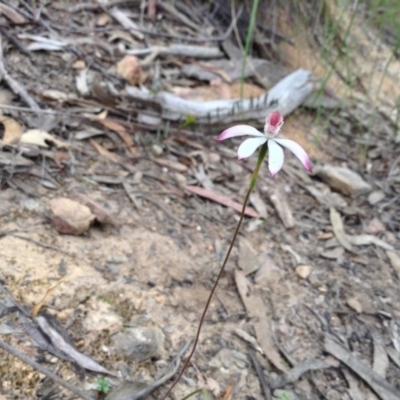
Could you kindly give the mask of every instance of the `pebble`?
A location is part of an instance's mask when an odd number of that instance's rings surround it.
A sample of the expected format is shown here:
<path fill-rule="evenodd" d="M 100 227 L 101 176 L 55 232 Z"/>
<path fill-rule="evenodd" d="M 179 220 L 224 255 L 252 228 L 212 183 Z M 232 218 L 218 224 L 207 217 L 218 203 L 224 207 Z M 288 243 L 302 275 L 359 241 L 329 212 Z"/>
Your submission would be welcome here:
<path fill-rule="evenodd" d="M 355 298 L 353 297 L 347 299 L 347 305 L 352 309 L 358 313 L 360 313 L 363 311 L 361 303 Z"/>
<path fill-rule="evenodd" d="M 53 227 L 60 233 L 74 235 L 83 235 L 90 227 L 95 218 L 90 209 L 86 206 L 68 198 L 55 198 L 50 201 L 50 209 L 51 213 L 50 217 Z"/>
<path fill-rule="evenodd" d="M 161 329 L 148 327 L 129 328 L 113 337 L 113 344 L 118 352 L 122 355 L 126 356 L 129 360 L 137 361 L 140 362 L 152 358 L 160 358 L 164 356 L 165 352 L 164 344 L 165 338 L 164 334 Z"/>
<path fill-rule="evenodd" d="M 311 267 L 307 265 L 301 265 L 296 268 L 296 273 L 303 279 L 307 279 L 311 272 Z"/>
<path fill-rule="evenodd" d="M 369 204 L 372 206 L 378 203 L 385 198 L 385 195 L 383 191 L 377 190 L 379 191 L 374 191 L 369 194 L 368 199 Z"/>

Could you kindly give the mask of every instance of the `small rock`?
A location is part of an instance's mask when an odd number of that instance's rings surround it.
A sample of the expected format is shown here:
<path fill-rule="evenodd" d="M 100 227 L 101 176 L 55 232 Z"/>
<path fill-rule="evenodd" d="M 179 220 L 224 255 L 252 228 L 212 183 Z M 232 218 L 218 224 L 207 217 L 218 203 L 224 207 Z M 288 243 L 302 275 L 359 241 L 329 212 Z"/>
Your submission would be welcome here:
<path fill-rule="evenodd" d="M 341 167 L 337 167 L 329 165 L 324 166 L 315 169 L 315 174 L 319 177 L 325 182 L 332 188 L 344 194 L 351 196 L 357 196 L 363 194 L 369 193 L 372 189 L 370 185 L 366 182 L 356 173 L 352 171 L 347 168 Z"/>
<path fill-rule="evenodd" d="M 89 228 L 95 217 L 88 207 L 70 199 L 66 198 L 58 198 L 50 200 L 51 219 L 51 223 L 58 232 L 63 234 L 80 235 L 84 234 Z"/>
<path fill-rule="evenodd" d="M 121 76 L 124 80 L 128 82 L 129 84 L 134 86 L 143 83 L 146 77 L 146 76 L 142 69 L 141 70 L 140 62 L 139 58 L 133 55 L 126 55 L 117 63 L 116 68 L 117 74 Z"/>
<path fill-rule="evenodd" d="M 349 307 L 358 313 L 361 313 L 363 310 L 361 303 L 355 298 L 353 297 L 347 299 L 347 303 Z"/>
<path fill-rule="evenodd" d="M 157 157 L 161 155 L 162 155 L 163 151 L 163 148 L 159 145 L 157 144 L 153 144 L 151 147 L 151 151 L 153 155 Z"/>
<path fill-rule="evenodd" d="M 175 172 L 174 175 L 175 178 L 178 183 L 183 184 L 187 184 L 187 179 L 186 175 L 182 174 L 178 172 Z"/>
<path fill-rule="evenodd" d="M 307 265 L 301 265 L 296 268 L 296 273 L 303 279 L 307 279 L 311 272 L 311 267 Z"/>
<path fill-rule="evenodd" d="M 378 203 L 385 198 L 385 195 L 383 191 L 379 190 L 378 191 L 374 191 L 369 194 L 368 199 L 369 204 L 372 206 Z"/>
<path fill-rule="evenodd" d="M 370 220 L 365 227 L 365 229 L 368 233 L 375 234 L 380 233 L 385 231 L 385 227 L 381 221 L 377 218 L 374 218 Z"/>
<path fill-rule="evenodd" d="M 132 360 L 140 362 L 154 357 L 157 358 L 163 357 L 165 353 L 164 344 L 165 336 L 161 329 L 157 328 L 139 327 L 128 329 L 124 332 L 118 334 L 113 337 L 113 341 L 114 345 L 119 352 L 130 360 Z"/>

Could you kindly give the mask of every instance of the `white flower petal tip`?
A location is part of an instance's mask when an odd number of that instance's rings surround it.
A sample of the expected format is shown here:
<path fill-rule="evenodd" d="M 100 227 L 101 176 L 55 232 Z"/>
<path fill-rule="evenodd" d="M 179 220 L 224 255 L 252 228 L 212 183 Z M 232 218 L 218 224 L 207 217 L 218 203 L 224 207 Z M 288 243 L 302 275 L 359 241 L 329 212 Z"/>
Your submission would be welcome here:
<path fill-rule="evenodd" d="M 238 160 L 240 161 L 251 156 L 257 149 L 267 141 L 267 138 L 263 137 L 250 138 L 245 140 L 239 147 L 238 150 Z"/>
<path fill-rule="evenodd" d="M 267 116 L 266 121 L 264 128 L 264 131 L 267 136 L 275 136 L 279 133 L 282 126 L 284 122 L 283 117 L 278 111 L 274 111 Z"/>
<path fill-rule="evenodd" d="M 309 158 L 308 158 L 305 163 L 303 163 L 304 168 L 310 173 L 314 172 L 312 171 L 313 167 L 311 162 Z"/>
<path fill-rule="evenodd" d="M 274 141 L 284 147 L 288 148 L 301 162 L 303 166 L 307 171 L 312 172 L 312 165 L 309 157 L 304 149 L 297 143 L 292 140 L 286 139 L 274 139 Z"/>
<path fill-rule="evenodd" d="M 230 138 L 240 136 L 249 136 L 264 137 L 264 135 L 255 128 L 251 126 L 247 125 L 236 125 L 223 131 L 216 139 L 217 141 L 221 141 Z"/>
<path fill-rule="evenodd" d="M 268 150 L 269 154 L 268 158 L 269 170 L 272 178 L 273 177 L 281 170 L 284 162 L 284 153 L 282 147 L 277 144 L 273 139 L 269 139 L 271 140 L 268 140 Z"/>

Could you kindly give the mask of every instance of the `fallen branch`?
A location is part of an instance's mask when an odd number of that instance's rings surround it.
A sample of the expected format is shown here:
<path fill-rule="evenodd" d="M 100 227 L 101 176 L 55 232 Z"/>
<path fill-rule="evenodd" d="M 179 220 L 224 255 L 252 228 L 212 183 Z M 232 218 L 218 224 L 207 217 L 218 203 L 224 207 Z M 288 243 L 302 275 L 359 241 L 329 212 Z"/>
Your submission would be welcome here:
<path fill-rule="evenodd" d="M 218 100 L 201 102 L 197 102 L 183 99 L 175 95 L 165 92 L 161 92 L 154 94 L 146 88 L 139 88 L 131 86 L 126 86 L 126 91 L 129 97 L 142 102 L 157 103 L 161 108 L 162 112 L 160 117 L 166 120 L 179 120 L 189 115 L 193 116 L 197 122 L 204 123 L 213 123 L 218 122 L 231 123 L 245 119 L 265 120 L 265 115 L 274 110 L 278 110 L 283 116 L 287 115 L 293 111 L 306 101 L 317 89 L 317 84 L 313 78 L 310 70 L 299 69 L 284 78 L 265 94 L 255 99 L 248 99 Z"/>
<path fill-rule="evenodd" d="M 326 334 L 325 339 L 325 351 L 339 360 L 354 372 L 367 383 L 380 398 L 382 400 L 400 400 L 400 392 L 374 371 L 371 368 L 360 361 L 349 351 L 343 347 Z"/>

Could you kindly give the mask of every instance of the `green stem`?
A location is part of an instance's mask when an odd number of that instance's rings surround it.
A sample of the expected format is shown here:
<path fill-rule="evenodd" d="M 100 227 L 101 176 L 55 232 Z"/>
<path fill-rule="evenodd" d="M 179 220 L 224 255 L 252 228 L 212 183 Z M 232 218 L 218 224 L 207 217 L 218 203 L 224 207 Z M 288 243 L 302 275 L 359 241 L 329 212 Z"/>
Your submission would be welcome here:
<path fill-rule="evenodd" d="M 205 395 L 207 395 L 207 399 L 208 397 L 208 393 L 205 388 L 202 388 L 198 389 L 186 396 L 182 399 L 180 400 L 187 400 L 191 397 L 195 395 L 195 394 L 202 393 Z"/>
<path fill-rule="evenodd" d="M 165 400 L 179 381 L 187 368 L 192 357 L 196 349 L 199 339 L 202 326 L 211 301 L 218 284 L 226 266 L 244 218 L 246 209 L 250 196 L 250 195 L 256 184 L 259 171 L 268 150 L 268 145 L 266 142 L 260 149 L 257 163 L 251 178 L 249 188 L 245 197 L 239 221 L 236 228 L 232 239 L 221 268 L 214 284 L 212 288 L 203 311 L 197 330 L 195 340 L 191 351 L 180 373 L 162 399 Z"/>
<path fill-rule="evenodd" d="M 244 75 L 247 62 L 248 55 L 250 50 L 251 40 L 252 42 L 253 33 L 256 23 L 256 19 L 259 1 L 260 0 L 253 0 L 253 3 L 250 18 L 246 39 L 244 52 L 244 56 L 242 64 L 241 78 L 240 87 L 240 99 L 243 99 L 244 91 L 243 92 L 244 86 Z"/>

